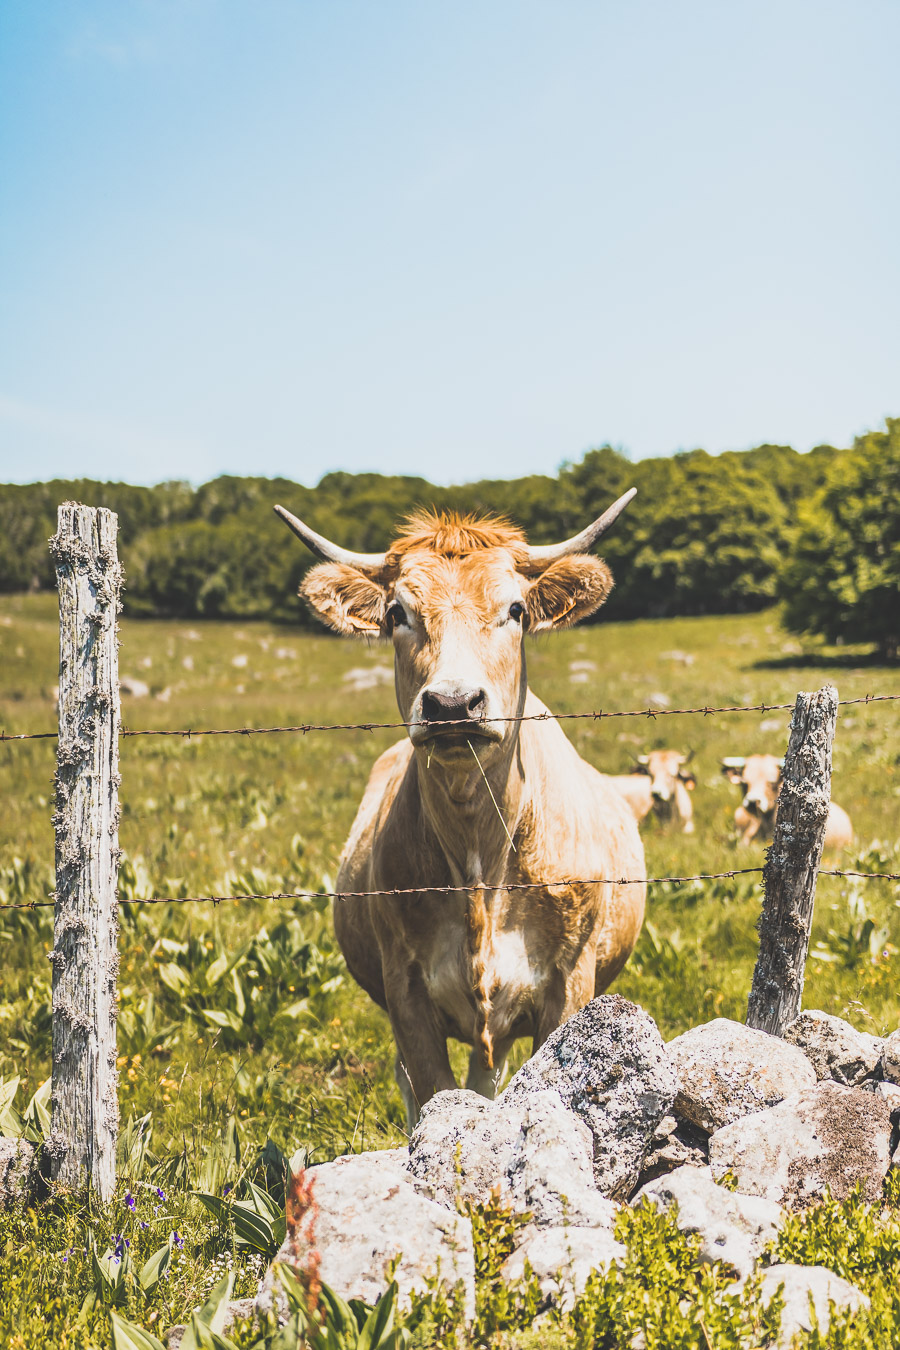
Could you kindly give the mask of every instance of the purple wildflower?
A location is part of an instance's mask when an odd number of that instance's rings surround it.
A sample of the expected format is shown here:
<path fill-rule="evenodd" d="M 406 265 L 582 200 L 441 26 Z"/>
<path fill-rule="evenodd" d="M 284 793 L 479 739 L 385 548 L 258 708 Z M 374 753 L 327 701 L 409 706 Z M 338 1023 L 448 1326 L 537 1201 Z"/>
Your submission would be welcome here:
<path fill-rule="evenodd" d="M 136 1200 L 130 1192 L 124 1196 L 124 1203 L 133 1214 L 136 1208 Z"/>
<path fill-rule="evenodd" d="M 156 1189 L 156 1194 L 160 1201 L 165 1202 L 166 1198 L 165 1194 L 162 1188 L 158 1187 Z"/>
<path fill-rule="evenodd" d="M 173 1234 L 173 1242 L 175 1246 L 179 1249 L 183 1247 L 184 1240 L 176 1230 Z"/>

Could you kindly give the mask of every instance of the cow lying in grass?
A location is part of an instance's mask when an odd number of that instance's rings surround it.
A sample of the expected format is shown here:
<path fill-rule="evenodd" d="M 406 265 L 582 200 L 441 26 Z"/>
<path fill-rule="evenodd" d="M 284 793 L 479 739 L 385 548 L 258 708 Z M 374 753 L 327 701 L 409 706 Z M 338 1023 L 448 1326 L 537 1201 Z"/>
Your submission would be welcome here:
<path fill-rule="evenodd" d="M 744 789 L 743 799 L 734 816 L 740 844 L 748 844 L 755 839 L 762 841 L 771 839 L 777 814 L 777 802 L 782 780 L 783 761 L 770 755 L 757 754 L 747 757 L 727 757 L 721 761 L 722 771 L 729 780 Z M 837 851 L 850 845 L 853 839 L 853 828 L 847 812 L 836 803 L 830 802 L 826 824 L 824 850 Z"/>
<path fill-rule="evenodd" d="M 528 1035 L 537 1048 L 556 1027 L 610 984 L 634 948 L 643 919 L 645 865 L 636 821 L 614 786 L 580 757 L 527 683 L 524 635 L 569 626 L 596 611 L 611 590 L 612 577 L 604 562 L 586 553 L 633 496 L 632 490 L 578 536 L 552 547 L 530 547 L 519 530 L 503 520 L 427 514 L 413 516 L 385 554 L 352 554 L 320 536 L 279 506 L 275 510 L 324 562 L 309 572 L 300 591 L 317 615 L 339 634 L 386 637 L 394 643 L 397 700 L 409 734 L 377 760 L 344 851 L 336 886 L 340 892 L 399 891 L 404 893 L 340 898 L 333 907 L 336 933 L 351 974 L 390 1018 L 397 1046 L 397 1075 L 411 1123 L 433 1093 L 456 1086 L 446 1049 L 449 1036 L 471 1045 L 467 1086 L 492 1097 L 514 1040 Z"/>

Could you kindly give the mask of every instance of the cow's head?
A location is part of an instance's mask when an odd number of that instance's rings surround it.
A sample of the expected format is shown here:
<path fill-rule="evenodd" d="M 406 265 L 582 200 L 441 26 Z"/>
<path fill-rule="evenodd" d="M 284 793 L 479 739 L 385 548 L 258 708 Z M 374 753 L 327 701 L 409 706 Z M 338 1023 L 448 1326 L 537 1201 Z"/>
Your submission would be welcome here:
<path fill-rule="evenodd" d="M 299 592 L 319 617 L 339 634 L 384 636 L 393 640 L 398 703 L 413 744 L 442 760 L 471 755 L 469 744 L 474 741 L 489 754 L 497 745 L 515 738 L 518 724 L 505 720 L 521 716 L 526 692 L 523 634 L 567 627 L 597 610 L 614 584 L 605 562 L 586 553 L 635 495 L 632 488 L 582 533 L 555 546 L 529 547 L 521 531 L 503 520 L 423 513 L 413 516 L 385 554 L 354 554 L 331 543 L 279 506 L 274 509 L 323 562 L 308 573 Z"/>
<path fill-rule="evenodd" d="M 696 785 L 696 780 L 692 772 L 686 767 L 692 757 L 691 753 L 685 754 L 671 750 L 658 750 L 637 757 L 637 770 L 649 776 L 651 781 L 650 788 L 654 805 L 662 814 L 674 806 L 677 782 L 681 782 L 687 790 L 692 791 Z"/>
<path fill-rule="evenodd" d="M 757 754 L 747 757 L 728 757 L 721 761 L 722 771 L 729 780 L 745 789 L 742 805 L 748 813 L 761 819 L 767 818 L 774 812 L 782 779 L 783 760 L 770 755 Z"/>

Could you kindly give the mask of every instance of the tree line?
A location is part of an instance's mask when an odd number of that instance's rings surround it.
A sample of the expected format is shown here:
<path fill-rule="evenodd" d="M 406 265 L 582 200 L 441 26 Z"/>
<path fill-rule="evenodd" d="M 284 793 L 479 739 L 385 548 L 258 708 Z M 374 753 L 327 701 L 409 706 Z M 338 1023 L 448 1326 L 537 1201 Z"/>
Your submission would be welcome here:
<path fill-rule="evenodd" d="M 46 540 L 55 530 L 57 504 L 72 499 L 116 510 L 120 523 L 120 554 L 126 570 L 125 612 L 135 615 L 195 618 L 269 618 L 307 625 L 312 622 L 295 595 L 312 558 L 271 512 L 278 501 L 328 536 L 355 550 L 385 549 L 400 518 L 418 506 L 504 514 L 523 527 L 532 543 L 546 543 L 575 533 L 632 484 L 639 494 L 601 546 L 617 582 L 603 613 L 611 619 L 743 612 L 782 602 L 789 627 L 835 640 L 873 642 L 888 657 L 897 655 L 900 600 L 900 419 L 888 419 L 885 430 L 864 434 L 847 451 L 824 445 L 804 454 L 776 444 L 713 456 L 698 450 L 633 463 L 609 445 L 588 452 L 578 463 L 565 464 L 555 477 L 538 475 L 440 488 L 419 477 L 334 472 L 312 489 L 283 478 L 220 477 L 197 488 L 176 481 L 152 487 L 78 480 L 0 486 L 0 592 L 50 589 L 56 583 Z"/>

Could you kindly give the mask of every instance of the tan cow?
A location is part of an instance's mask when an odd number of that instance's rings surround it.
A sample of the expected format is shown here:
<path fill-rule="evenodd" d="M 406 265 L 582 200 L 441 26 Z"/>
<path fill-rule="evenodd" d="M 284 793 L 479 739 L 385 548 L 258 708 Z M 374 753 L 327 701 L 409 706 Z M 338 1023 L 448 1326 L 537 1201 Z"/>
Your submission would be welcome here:
<path fill-rule="evenodd" d="M 583 533 L 555 547 L 529 547 L 520 531 L 503 520 L 428 514 L 415 515 L 385 555 L 353 555 L 322 538 L 279 506 L 276 510 L 317 555 L 329 561 L 309 571 L 300 592 L 320 618 L 340 633 L 390 637 L 394 645 L 396 693 L 409 735 L 378 758 L 342 856 L 337 891 L 401 890 L 409 894 L 339 899 L 333 908 L 336 933 L 351 974 L 390 1018 L 397 1046 L 397 1076 L 411 1123 L 434 1092 L 456 1087 L 447 1052 L 448 1036 L 471 1045 L 467 1086 L 492 1097 L 514 1040 L 529 1035 L 536 1049 L 557 1026 L 610 984 L 633 950 L 643 920 L 645 863 L 637 826 L 624 801 L 604 777 L 582 759 L 527 685 L 524 634 L 569 626 L 598 609 L 613 586 L 607 565 L 585 553 L 635 494 L 632 490 Z M 638 879 L 629 886 L 591 879 Z"/>
<path fill-rule="evenodd" d="M 626 775 L 610 775 L 610 781 L 625 798 L 639 824 L 644 820 L 651 810 L 661 823 L 667 824 L 678 819 L 683 833 L 689 834 L 695 831 L 690 793 L 696 786 L 695 776 L 686 767 L 692 755 L 670 750 L 658 750 L 638 757 L 635 770 Z"/>
<path fill-rule="evenodd" d="M 777 811 L 777 802 L 782 780 L 783 761 L 770 755 L 757 754 L 747 757 L 729 757 L 722 760 L 722 771 L 729 780 L 745 789 L 743 800 L 735 812 L 734 820 L 739 833 L 739 843 L 746 844 L 757 838 L 763 841 L 772 838 Z M 853 828 L 847 812 L 836 803 L 830 802 L 826 824 L 824 848 L 830 851 L 848 847 L 853 839 Z"/>

